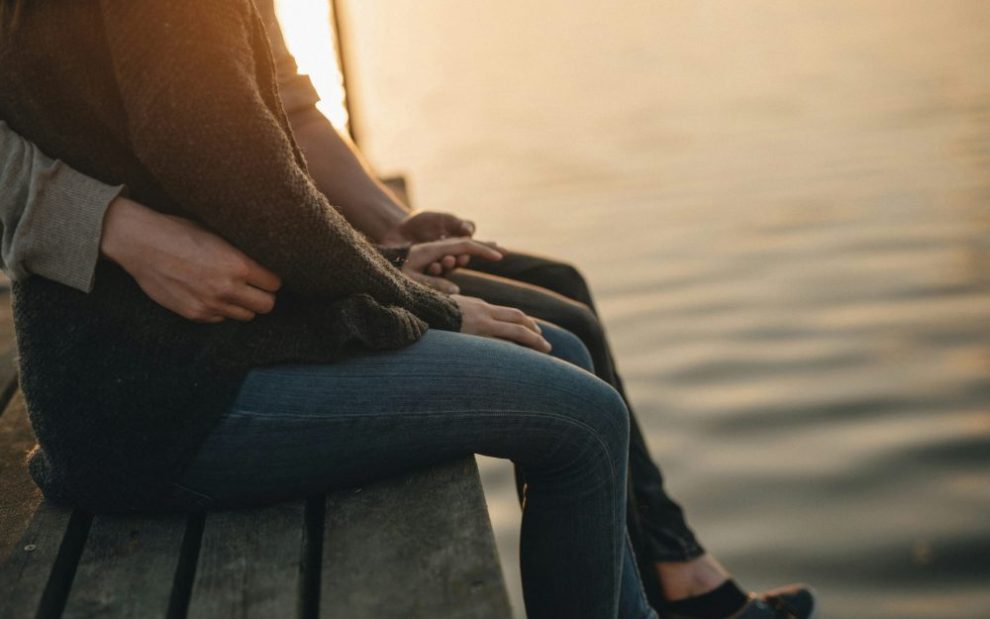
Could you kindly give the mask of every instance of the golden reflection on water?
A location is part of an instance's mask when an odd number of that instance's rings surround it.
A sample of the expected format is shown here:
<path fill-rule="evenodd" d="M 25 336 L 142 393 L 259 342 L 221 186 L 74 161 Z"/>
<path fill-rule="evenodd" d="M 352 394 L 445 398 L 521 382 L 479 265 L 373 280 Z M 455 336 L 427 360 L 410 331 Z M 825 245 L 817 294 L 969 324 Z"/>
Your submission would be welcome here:
<path fill-rule="evenodd" d="M 704 540 L 751 588 L 805 579 L 821 590 L 827 616 L 834 619 L 978 619 L 990 608 L 990 192 L 990 3 L 979 0 L 652 1 L 525 0 L 353 0 L 346 3 L 359 132 L 373 161 L 383 170 L 409 172 L 417 206 L 462 213 L 477 220 L 481 237 L 574 260 L 595 287 L 637 413 L 654 452 Z M 506 571 L 513 581 L 518 513 L 509 469 L 486 464 L 484 473 Z"/>

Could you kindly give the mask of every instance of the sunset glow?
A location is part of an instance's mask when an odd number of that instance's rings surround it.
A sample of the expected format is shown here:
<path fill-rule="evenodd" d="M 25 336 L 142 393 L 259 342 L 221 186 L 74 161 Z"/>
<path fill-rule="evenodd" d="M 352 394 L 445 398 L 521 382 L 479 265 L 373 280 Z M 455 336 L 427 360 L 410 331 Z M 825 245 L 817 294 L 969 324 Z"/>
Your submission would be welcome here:
<path fill-rule="evenodd" d="M 349 122 L 344 100 L 343 80 L 336 52 L 334 33 L 331 23 L 331 9 L 329 0 L 277 0 L 276 5 L 280 22 L 288 47 L 296 59 L 300 73 L 309 75 L 321 98 L 318 108 L 337 128 L 345 128 Z"/>

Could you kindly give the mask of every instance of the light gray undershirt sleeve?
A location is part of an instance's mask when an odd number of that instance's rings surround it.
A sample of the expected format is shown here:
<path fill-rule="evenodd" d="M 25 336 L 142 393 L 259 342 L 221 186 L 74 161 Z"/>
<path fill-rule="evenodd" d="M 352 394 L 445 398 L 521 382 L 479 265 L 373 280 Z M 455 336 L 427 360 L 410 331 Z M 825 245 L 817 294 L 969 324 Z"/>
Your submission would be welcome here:
<path fill-rule="evenodd" d="M 109 186 L 82 174 L 60 161 L 49 158 L 35 146 L 0 121 L 0 224 L 2 235 L 0 247 L 0 265 L 13 280 L 23 279 L 34 273 L 85 292 L 92 290 L 94 273 L 99 256 L 103 219 L 108 206 L 123 190 L 122 186 Z"/>

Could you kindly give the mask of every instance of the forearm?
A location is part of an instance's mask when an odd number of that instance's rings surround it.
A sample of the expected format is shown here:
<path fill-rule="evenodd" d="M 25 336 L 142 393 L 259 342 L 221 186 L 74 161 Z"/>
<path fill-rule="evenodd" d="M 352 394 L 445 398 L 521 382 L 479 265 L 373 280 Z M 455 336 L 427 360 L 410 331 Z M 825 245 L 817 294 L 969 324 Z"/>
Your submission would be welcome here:
<path fill-rule="evenodd" d="M 342 213 L 353 226 L 374 240 L 380 241 L 387 232 L 395 228 L 410 212 L 387 187 L 380 182 L 350 140 L 338 132 L 326 118 L 313 106 L 290 114 L 289 118 L 295 137 L 306 158 L 310 173 L 317 187 Z"/>
<path fill-rule="evenodd" d="M 104 216 L 110 203 L 121 193 L 123 187 L 106 185 L 80 173 L 60 161 L 49 158 L 33 144 L 0 122 L 0 229 L 2 233 L 2 265 L 12 279 L 23 279 L 33 274 L 39 275 L 85 292 L 91 290 L 94 272 L 100 253 L 99 249 Z"/>
<path fill-rule="evenodd" d="M 316 107 L 319 97 L 308 77 L 299 74 L 296 62 L 286 46 L 272 0 L 256 0 L 256 5 L 262 17 L 271 46 L 282 103 L 297 141 L 307 160 L 310 173 L 317 187 L 344 215 L 353 226 L 375 241 L 381 241 L 384 235 L 406 217 L 408 210 L 377 178 L 348 137 L 340 134 Z"/>

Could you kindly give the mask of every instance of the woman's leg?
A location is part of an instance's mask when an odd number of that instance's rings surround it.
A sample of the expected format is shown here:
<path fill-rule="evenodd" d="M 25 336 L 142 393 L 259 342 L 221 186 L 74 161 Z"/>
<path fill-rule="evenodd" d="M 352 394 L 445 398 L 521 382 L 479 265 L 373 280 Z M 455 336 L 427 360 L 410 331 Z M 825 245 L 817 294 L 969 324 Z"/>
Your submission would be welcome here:
<path fill-rule="evenodd" d="M 625 540 L 625 552 L 623 561 L 619 609 L 619 619 L 658 619 L 657 615 L 646 596 L 634 549 L 627 532 Z"/>
<path fill-rule="evenodd" d="M 636 553 L 627 530 L 622 567 L 618 618 L 627 619 L 658 619 L 647 597 L 637 560 Z M 577 366 L 588 372 L 594 373 L 594 366 L 589 352 L 581 340 L 571 333 L 545 321 L 539 321 L 545 337 L 553 347 L 551 354 L 557 358 Z M 522 485 L 525 475 L 520 472 L 521 467 L 516 465 L 517 476 L 517 484 Z M 524 490 L 520 488 L 520 500 L 524 498 Z"/>
<path fill-rule="evenodd" d="M 507 458 L 526 468 L 529 486 L 522 527 L 521 560 L 527 610 L 530 617 L 615 617 L 618 610 L 621 573 L 625 550 L 625 491 L 628 444 L 628 415 L 619 395 L 605 383 L 564 362 L 509 343 L 431 330 L 419 343 L 391 353 L 369 353 L 331 365 L 287 365 L 251 371 L 236 402 L 205 443 L 183 479 L 183 486 L 212 498 L 219 505 L 238 505 L 276 501 L 364 483 L 472 453 Z"/>
<path fill-rule="evenodd" d="M 629 492 L 627 522 L 648 597 L 657 608 L 665 601 L 655 567 L 660 562 L 686 568 L 693 575 L 696 570 L 693 562 L 704 556 L 704 551 L 686 521 L 682 508 L 666 494 L 662 473 L 653 461 L 613 360 L 606 335 L 591 304 L 591 295 L 579 273 L 571 267 L 541 258 L 511 252 L 499 263 L 473 265 L 502 275 L 466 270 L 455 271 L 451 276 L 465 294 L 476 296 L 497 304 L 516 307 L 535 317 L 559 325 L 578 336 L 589 350 L 596 375 L 610 384 L 622 395 L 630 412 L 631 431 L 630 442 Z M 559 291 L 542 288 L 537 284 L 556 285 Z M 531 279 L 532 283 L 517 281 L 508 277 Z M 563 293 L 576 296 L 569 299 Z"/>

